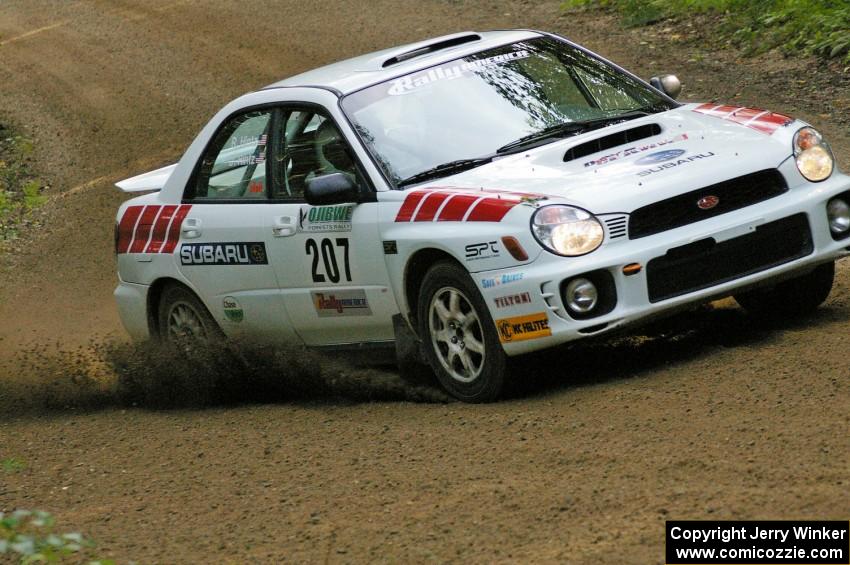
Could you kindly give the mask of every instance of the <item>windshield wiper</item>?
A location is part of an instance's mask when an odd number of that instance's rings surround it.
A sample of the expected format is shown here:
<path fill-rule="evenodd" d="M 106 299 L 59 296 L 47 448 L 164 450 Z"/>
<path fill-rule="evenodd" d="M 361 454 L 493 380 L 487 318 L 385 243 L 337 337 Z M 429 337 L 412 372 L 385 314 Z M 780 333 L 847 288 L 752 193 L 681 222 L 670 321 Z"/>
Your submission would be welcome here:
<path fill-rule="evenodd" d="M 397 183 L 398 188 L 432 179 L 441 177 L 471 169 L 490 162 L 494 159 L 494 155 L 482 157 L 463 159 L 453 161 L 441 164 L 413 175 L 402 180 Z"/>
<path fill-rule="evenodd" d="M 571 136 L 601 128 L 610 125 L 646 116 L 652 113 L 644 110 L 637 110 L 617 115 L 572 122 L 567 122 L 550 126 L 532 134 L 524 136 L 497 149 L 496 154 L 506 154 L 543 144 L 552 140 Z"/>

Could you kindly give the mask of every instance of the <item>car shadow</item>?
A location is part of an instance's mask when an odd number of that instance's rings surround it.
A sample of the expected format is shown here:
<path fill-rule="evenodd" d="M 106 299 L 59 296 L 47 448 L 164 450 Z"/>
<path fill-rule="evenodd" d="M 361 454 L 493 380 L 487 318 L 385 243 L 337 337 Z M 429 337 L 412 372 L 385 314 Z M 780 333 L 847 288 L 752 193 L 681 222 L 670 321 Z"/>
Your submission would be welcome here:
<path fill-rule="evenodd" d="M 543 396 L 574 388 L 620 380 L 640 378 L 677 364 L 689 362 L 717 354 L 719 349 L 728 349 L 764 346 L 779 341 L 783 332 L 840 324 L 845 321 L 847 312 L 842 308 L 825 306 L 810 314 L 790 319 L 773 318 L 769 319 L 755 317 L 734 306 L 721 307 L 707 305 L 696 310 L 681 313 L 669 318 L 618 335 L 595 338 L 525 356 L 512 360 L 512 388 L 506 397 L 519 399 Z"/>

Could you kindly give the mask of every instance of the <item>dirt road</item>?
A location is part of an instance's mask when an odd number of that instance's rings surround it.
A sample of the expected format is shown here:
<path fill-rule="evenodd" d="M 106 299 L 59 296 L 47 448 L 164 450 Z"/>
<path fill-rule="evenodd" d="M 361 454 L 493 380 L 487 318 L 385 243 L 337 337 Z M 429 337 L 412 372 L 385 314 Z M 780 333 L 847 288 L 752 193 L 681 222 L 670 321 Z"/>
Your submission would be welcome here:
<path fill-rule="evenodd" d="M 632 337 L 534 357 L 518 378 L 529 382 L 512 400 L 489 406 L 443 404 L 439 397 L 405 389 L 391 373 L 363 372 L 345 382 L 325 379 L 320 391 L 269 404 L 166 411 L 105 405 L 89 410 L 14 410 L 17 400 L 6 396 L 7 416 L 0 416 L 0 460 L 15 458 L 27 466 L 18 472 L 0 470 L 0 510 L 35 507 L 53 512 L 62 525 L 98 540 L 97 556 L 148 563 L 429 561 L 661 563 L 665 518 L 847 518 L 850 348 L 850 269 L 845 261 L 828 304 L 810 318 L 758 329 L 730 300 Z M 737 101 L 798 115 L 823 127 L 845 170 L 850 166 L 850 147 L 843 117 L 849 104 L 845 78 L 821 72 L 811 61 L 787 61 L 775 56 L 738 60 L 734 52 L 708 53 L 685 41 L 696 29 L 621 31 L 607 17 L 562 14 L 558 2 L 225 2 L 221 0 L 18 0 L 0 4 L 0 119 L 11 119 L 37 141 L 37 166 L 54 187 L 43 228 L 27 237 L 16 255 L 0 258 L 0 395 L 29 380 L 47 383 L 31 390 L 48 398 L 55 379 L 78 374 L 80 369 L 43 349 L 46 342 L 73 349 L 121 332 L 111 297 L 115 281 L 111 247 L 114 211 L 123 196 L 110 186 L 116 180 L 174 161 L 213 111 L 235 96 L 307 68 L 401 42 L 466 29 L 533 27 L 558 31 L 644 75 L 675 70 L 686 83 L 686 98 Z"/>

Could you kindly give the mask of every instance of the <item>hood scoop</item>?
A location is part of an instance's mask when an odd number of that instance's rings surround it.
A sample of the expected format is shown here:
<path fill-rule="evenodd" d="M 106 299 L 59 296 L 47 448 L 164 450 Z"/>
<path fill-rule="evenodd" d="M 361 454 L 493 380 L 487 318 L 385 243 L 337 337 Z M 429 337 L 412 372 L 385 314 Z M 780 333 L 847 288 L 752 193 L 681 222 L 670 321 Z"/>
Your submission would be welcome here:
<path fill-rule="evenodd" d="M 613 133 L 575 146 L 566 151 L 562 161 L 567 162 L 615 147 L 657 135 L 661 133 L 661 127 L 657 124 L 647 124 Z"/>

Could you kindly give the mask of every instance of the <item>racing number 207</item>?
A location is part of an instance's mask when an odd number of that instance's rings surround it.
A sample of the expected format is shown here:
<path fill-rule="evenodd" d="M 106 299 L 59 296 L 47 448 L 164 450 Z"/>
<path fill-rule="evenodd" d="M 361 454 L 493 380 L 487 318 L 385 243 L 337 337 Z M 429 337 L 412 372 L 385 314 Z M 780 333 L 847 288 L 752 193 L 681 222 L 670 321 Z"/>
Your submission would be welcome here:
<path fill-rule="evenodd" d="M 306 240 L 306 252 L 308 256 L 312 256 L 312 264 L 311 273 L 313 282 L 321 283 L 326 281 L 326 277 L 332 283 L 336 283 L 340 282 L 340 270 L 338 265 L 334 243 L 330 238 L 323 238 L 320 243 L 313 239 Z M 349 258 L 349 240 L 346 238 L 335 238 L 335 245 L 342 250 L 343 263 L 345 278 L 347 282 L 351 281 Z M 320 254 L 321 256 L 321 262 L 324 267 L 324 274 L 320 273 Z"/>

